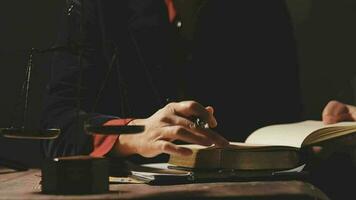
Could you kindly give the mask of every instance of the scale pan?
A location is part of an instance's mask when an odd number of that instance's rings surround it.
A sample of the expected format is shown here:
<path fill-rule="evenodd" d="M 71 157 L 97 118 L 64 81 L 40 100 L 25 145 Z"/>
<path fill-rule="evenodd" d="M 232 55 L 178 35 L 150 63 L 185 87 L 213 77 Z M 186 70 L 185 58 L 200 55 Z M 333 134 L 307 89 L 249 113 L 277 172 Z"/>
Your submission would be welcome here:
<path fill-rule="evenodd" d="M 53 139 L 57 138 L 61 131 L 59 130 L 61 129 L 52 128 L 54 129 L 32 129 L 16 128 L 12 127 L 10 128 L 1 128 L 0 131 L 0 137 L 8 138 L 21 139 Z"/>

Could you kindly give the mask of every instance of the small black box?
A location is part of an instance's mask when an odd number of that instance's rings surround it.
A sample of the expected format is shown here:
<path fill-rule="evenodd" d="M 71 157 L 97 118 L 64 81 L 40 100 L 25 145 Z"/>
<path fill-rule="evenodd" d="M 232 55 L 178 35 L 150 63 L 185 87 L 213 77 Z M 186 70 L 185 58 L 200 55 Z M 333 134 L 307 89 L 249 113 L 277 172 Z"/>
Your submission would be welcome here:
<path fill-rule="evenodd" d="M 79 156 L 72 156 L 70 157 L 61 157 L 48 160 L 45 160 L 42 169 L 42 179 L 41 183 L 42 187 L 42 192 L 48 194 L 92 194 L 105 193 L 109 191 L 109 178 L 108 169 L 109 167 L 108 160 L 103 157 Z"/>

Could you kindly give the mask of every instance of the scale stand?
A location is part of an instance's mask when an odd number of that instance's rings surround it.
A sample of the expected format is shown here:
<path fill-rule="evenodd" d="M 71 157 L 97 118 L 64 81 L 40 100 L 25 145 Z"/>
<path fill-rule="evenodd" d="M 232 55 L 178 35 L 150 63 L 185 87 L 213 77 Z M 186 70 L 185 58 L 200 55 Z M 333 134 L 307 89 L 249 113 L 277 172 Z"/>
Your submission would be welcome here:
<path fill-rule="evenodd" d="M 33 55 L 36 51 L 35 49 L 31 49 L 26 70 L 25 79 L 22 87 L 20 99 L 20 103 L 23 107 L 22 113 L 21 126 L 14 126 L 15 120 L 16 111 L 14 111 L 10 127 L 4 128 L 0 128 L 0 137 L 6 138 L 17 139 L 23 139 L 42 140 L 54 139 L 58 137 L 60 133 L 60 129 L 56 128 L 46 129 L 31 129 L 27 127 L 27 118 L 29 102 L 29 96 L 31 76 L 33 65 Z M 17 171 L 23 171 L 28 170 L 28 167 L 24 164 L 13 160 L 2 158 L 0 156 L 0 165 Z M 24 99 L 24 104 L 21 103 L 23 97 Z"/>
<path fill-rule="evenodd" d="M 11 126 L 6 128 L 0 128 L 0 138 L 23 139 L 46 140 L 56 139 L 60 135 L 61 131 L 59 128 L 41 129 L 30 129 L 27 125 L 27 119 L 29 103 L 29 97 L 31 76 L 33 65 L 33 57 L 35 53 L 43 54 L 44 53 L 62 51 L 73 51 L 79 53 L 79 62 L 80 74 L 77 87 L 77 99 L 78 119 L 79 121 L 80 105 L 80 90 L 83 67 L 83 53 L 88 47 L 81 45 L 81 38 L 79 42 L 72 42 L 69 37 L 67 46 L 57 46 L 48 48 L 43 50 L 33 49 L 30 50 L 28 62 L 26 69 L 25 79 L 22 87 L 20 100 L 24 99 L 23 109 L 21 122 L 21 126 L 14 126 L 14 117 L 11 121 Z M 122 125 L 112 126 L 94 125 L 88 122 L 90 120 L 85 120 L 83 129 L 89 134 L 117 135 L 122 134 L 136 134 L 144 131 L 145 126 L 131 125 Z M 25 170 L 28 168 L 14 161 L 7 160 L 0 158 L 0 165 L 6 166 L 12 169 L 19 170 Z M 84 1 L 80 0 L 80 29 L 81 36 L 83 33 L 83 25 Z M 97 103 L 99 100 L 105 87 L 108 77 L 108 76 L 103 80 L 102 86 L 97 95 L 95 102 Z M 76 5 L 76 4 L 73 0 L 71 5 L 69 5 L 67 13 L 68 21 L 71 14 Z M 117 57 L 116 53 L 113 54 L 107 75 L 112 68 Z M 94 105 L 92 110 L 94 110 L 96 105 Z"/>
<path fill-rule="evenodd" d="M 31 76 L 33 65 L 33 54 L 38 50 L 31 49 L 28 62 L 26 69 L 26 75 L 25 80 L 22 87 L 20 100 L 20 102 L 24 96 L 24 101 L 22 115 L 21 126 L 19 127 L 14 126 L 14 116 L 11 122 L 11 126 L 7 128 L 0 128 L 0 137 L 8 138 L 21 139 L 52 139 L 57 138 L 60 133 L 60 129 L 55 128 L 47 129 L 31 129 L 27 128 L 27 120 L 29 101 L 29 96 Z"/>

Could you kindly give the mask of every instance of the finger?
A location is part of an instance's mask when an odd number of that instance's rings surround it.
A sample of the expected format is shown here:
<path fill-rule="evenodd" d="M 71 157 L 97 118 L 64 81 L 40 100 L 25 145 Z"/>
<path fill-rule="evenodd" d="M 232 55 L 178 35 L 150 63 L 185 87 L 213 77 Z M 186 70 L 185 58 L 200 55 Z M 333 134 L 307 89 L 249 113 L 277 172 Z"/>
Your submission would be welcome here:
<path fill-rule="evenodd" d="M 312 146 L 308 149 L 311 154 L 311 159 L 315 160 L 313 161 L 323 160 L 327 159 L 330 155 L 330 151 L 329 151 L 325 148 L 321 146 Z"/>
<path fill-rule="evenodd" d="M 321 154 L 323 150 L 324 149 L 320 146 L 312 146 L 311 148 L 312 152 L 316 155 L 321 155 Z"/>
<path fill-rule="evenodd" d="M 325 160 L 326 156 L 327 153 L 326 153 L 325 149 L 321 146 L 312 146 L 311 148 L 310 146 L 309 153 L 311 153 L 310 161 L 315 162 L 322 161 L 320 160 Z"/>
<path fill-rule="evenodd" d="M 178 125 L 183 126 L 187 128 L 189 128 L 195 126 L 194 122 L 186 118 L 182 117 L 178 115 L 168 115 L 170 116 L 166 116 L 163 120 L 164 122 L 174 126 L 174 125 Z"/>
<path fill-rule="evenodd" d="M 183 117 L 181 117 L 176 115 L 172 117 L 166 118 L 166 122 L 172 124 L 177 125 L 179 126 L 172 126 L 171 125 L 172 129 L 169 129 L 170 133 L 174 133 L 179 131 L 183 132 L 179 134 L 186 134 L 188 133 L 182 131 L 187 131 L 191 133 L 195 140 L 194 141 L 190 140 L 186 140 L 189 138 L 174 138 L 174 136 L 168 134 L 171 138 L 169 139 L 181 139 L 184 141 L 202 145 L 208 146 L 212 144 L 216 144 L 218 146 L 225 146 L 229 144 L 229 142 L 223 137 L 214 131 L 210 129 L 201 128 L 197 128 L 193 122 Z M 196 139 L 200 139 L 202 141 L 197 142 Z M 185 129 L 183 130 L 179 130 L 180 128 Z M 206 142 L 208 140 L 210 143 Z"/>
<path fill-rule="evenodd" d="M 183 126 L 189 129 L 198 128 L 202 129 L 201 128 L 201 127 L 191 120 L 180 116 L 178 115 L 171 115 L 166 117 L 162 120 L 162 121 L 169 124 L 174 125 L 178 125 Z"/>
<path fill-rule="evenodd" d="M 182 126 L 171 126 L 163 128 L 164 132 L 164 134 L 163 132 L 165 138 L 163 139 L 167 139 L 180 140 L 189 143 L 197 144 L 205 146 L 209 146 L 213 144 L 212 139 L 205 135 L 201 134 L 197 134 L 193 132 L 189 131 L 189 130 Z"/>
<path fill-rule="evenodd" d="M 209 106 L 207 106 L 206 109 L 209 113 L 209 117 L 211 120 L 211 124 L 209 124 L 209 127 L 214 128 L 217 126 L 217 121 L 214 115 L 214 111 L 213 107 Z"/>
<path fill-rule="evenodd" d="M 184 102 L 175 103 L 171 103 L 167 105 L 169 111 L 174 113 L 175 114 L 186 118 L 197 117 L 198 117 L 207 122 L 208 122 L 209 126 L 211 123 L 213 126 L 214 122 L 214 119 L 211 118 L 211 116 L 207 110 L 200 104 L 194 101 L 182 101 Z"/>
<path fill-rule="evenodd" d="M 332 100 L 333 101 L 329 101 L 328 103 L 325 107 L 323 111 L 323 115 L 336 115 L 343 112 L 347 112 L 346 108 L 345 110 L 345 105 L 342 103 L 338 101 Z"/>
<path fill-rule="evenodd" d="M 193 153 L 190 149 L 175 145 L 174 144 L 167 141 L 161 140 L 159 140 L 154 143 L 153 148 L 154 148 L 159 151 L 159 152 L 164 153 L 171 155 L 188 156 L 192 154 Z"/>
<path fill-rule="evenodd" d="M 214 108 L 212 106 L 208 106 L 204 108 L 206 108 L 206 111 L 207 109 L 209 113 L 214 114 Z"/>
<path fill-rule="evenodd" d="M 216 146 L 223 147 L 229 145 L 229 141 L 227 140 L 219 134 L 214 131 L 210 129 L 195 128 L 192 130 L 199 134 L 206 135 Z"/>
<path fill-rule="evenodd" d="M 345 114 L 340 114 L 335 116 L 333 115 L 325 115 L 323 116 L 323 120 L 324 124 L 332 124 L 343 121 L 349 121 L 353 120 L 351 116 L 349 116 L 351 115 L 347 113 Z"/>
<path fill-rule="evenodd" d="M 356 121 L 356 107 L 351 105 L 346 105 L 348 112 L 352 121 Z"/>
<path fill-rule="evenodd" d="M 323 122 L 325 125 L 337 123 L 338 122 L 338 118 L 337 120 L 334 116 L 327 115 L 324 115 L 322 121 L 323 119 Z"/>
<path fill-rule="evenodd" d="M 325 124 L 329 124 L 336 123 L 342 121 L 352 120 L 352 118 L 349 113 L 347 108 L 346 105 L 340 102 L 336 101 L 332 100 L 334 101 L 330 101 L 325 107 L 322 113 L 322 117 L 323 121 Z"/>

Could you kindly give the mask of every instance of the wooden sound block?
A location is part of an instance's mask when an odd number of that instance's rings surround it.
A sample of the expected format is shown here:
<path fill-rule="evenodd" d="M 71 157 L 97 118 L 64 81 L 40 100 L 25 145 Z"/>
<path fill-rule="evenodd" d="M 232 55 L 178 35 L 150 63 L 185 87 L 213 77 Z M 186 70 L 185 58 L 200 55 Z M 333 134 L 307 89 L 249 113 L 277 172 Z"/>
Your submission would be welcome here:
<path fill-rule="evenodd" d="M 61 157 L 48 160 L 45 161 L 42 168 L 42 182 L 41 180 L 42 188 L 42 192 L 48 194 L 92 194 L 105 193 L 109 191 L 109 174 L 108 172 L 109 164 L 107 159 L 103 157 L 79 156 L 72 156 L 70 157 Z"/>

